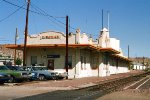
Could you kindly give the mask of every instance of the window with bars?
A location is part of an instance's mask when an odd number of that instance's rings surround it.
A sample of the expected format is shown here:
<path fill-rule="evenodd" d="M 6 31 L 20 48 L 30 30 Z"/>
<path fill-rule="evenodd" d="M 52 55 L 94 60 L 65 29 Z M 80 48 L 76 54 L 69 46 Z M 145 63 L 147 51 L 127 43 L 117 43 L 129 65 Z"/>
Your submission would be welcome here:
<path fill-rule="evenodd" d="M 31 65 L 35 66 L 33 65 L 37 64 L 37 56 L 31 56 Z"/>

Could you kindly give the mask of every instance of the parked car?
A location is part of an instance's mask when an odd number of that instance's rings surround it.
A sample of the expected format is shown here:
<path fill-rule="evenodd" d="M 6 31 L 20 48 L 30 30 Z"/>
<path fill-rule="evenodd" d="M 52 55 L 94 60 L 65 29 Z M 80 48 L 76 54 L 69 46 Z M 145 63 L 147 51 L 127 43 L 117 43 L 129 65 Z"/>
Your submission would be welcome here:
<path fill-rule="evenodd" d="M 53 79 L 57 79 L 57 75 L 58 73 L 57 72 L 49 71 L 48 70 L 46 66 L 24 66 L 23 69 L 32 73 L 32 76 L 29 78 L 32 80 L 44 80 Z"/>
<path fill-rule="evenodd" d="M 64 70 L 60 69 L 57 69 L 53 70 L 49 70 L 56 73 L 57 73 L 57 78 L 59 79 L 63 79 L 67 77 L 68 75 L 68 73 Z"/>
<path fill-rule="evenodd" d="M 10 70 L 22 72 L 20 73 L 26 73 L 27 75 L 27 79 L 31 79 L 29 78 L 32 77 L 32 73 L 28 71 L 26 71 L 20 66 L 7 66 Z"/>
<path fill-rule="evenodd" d="M 29 76 L 30 73 L 23 71 L 11 70 L 6 66 L 0 66 L 0 72 L 5 73 L 9 75 L 10 75 L 9 83 L 10 82 L 14 82 L 22 80 L 20 81 L 24 80 L 27 80 L 28 79 L 30 75 Z"/>
<path fill-rule="evenodd" d="M 3 82 L 8 82 L 10 79 L 10 75 L 6 74 L 7 73 L 0 72 L 0 84 L 5 83 Z"/>
<path fill-rule="evenodd" d="M 6 66 L 11 70 L 20 71 L 24 71 L 23 70 L 21 67 L 17 66 Z"/>

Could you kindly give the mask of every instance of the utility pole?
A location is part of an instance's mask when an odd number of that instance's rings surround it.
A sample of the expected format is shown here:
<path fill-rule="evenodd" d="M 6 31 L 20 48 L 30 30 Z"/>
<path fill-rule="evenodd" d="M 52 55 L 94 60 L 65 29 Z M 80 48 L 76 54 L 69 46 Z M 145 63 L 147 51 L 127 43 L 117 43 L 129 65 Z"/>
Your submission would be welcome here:
<path fill-rule="evenodd" d="M 128 58 L 129 60 L 130 58 L 130 54 L 129 56 L 130 50 L 129 49 L 130 49 L 128 44 Z M 131 66 L 129 65 L 131 65 L 129 61 L 128 66 L 128 68 L 131 69 Z"/>
<path fill-rule="evenodd" d="M 29 12 L 30 0 L 28 0 L 27 5 L 26 15 L 26 19 L 25 32 L 24 44 L 23 57 L 23 66 L 26 66 L 26 46 L 27 42 L 28 28 L 28 16 Z"/>
<path fill-rule="evenodd" d="M 17 43 L 18 33 L 18 29 L 16 28 L 15 41 L 15 46 Z M 16 60 L 16 50 L 15 48 L 14 59 L 14 65 L 16 65 L 16 62 L 15 64 Z"/>
<path fill-rule="evenodd" d="M 66 59 L 65 66 L 67 74 L 68 74 L 68 16 L 66 16 Z M 68 76 L 65 78 L 68 79 Z"/>
<path fill-rule="evenodd" d="M 145 64 L 145 60 L 144 62 L 145 58 L 143 55 L 143 67 Z"/>
<path fill-rule="evenodd" d="M 129 53 L 129 44 L 128 47 L 128 60 L 130 58 Z"/>

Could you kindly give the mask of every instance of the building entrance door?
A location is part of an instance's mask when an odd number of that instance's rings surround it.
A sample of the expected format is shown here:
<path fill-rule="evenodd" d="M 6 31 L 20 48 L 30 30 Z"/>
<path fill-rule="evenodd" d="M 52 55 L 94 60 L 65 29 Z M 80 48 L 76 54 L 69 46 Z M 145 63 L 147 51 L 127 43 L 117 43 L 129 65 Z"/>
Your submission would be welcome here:
<path fill-rule="evenodd" d="M 53 70 L 54 70 L 54 59 L 50 59 L 49 61 L 48 59 L 48 69 Z"/>

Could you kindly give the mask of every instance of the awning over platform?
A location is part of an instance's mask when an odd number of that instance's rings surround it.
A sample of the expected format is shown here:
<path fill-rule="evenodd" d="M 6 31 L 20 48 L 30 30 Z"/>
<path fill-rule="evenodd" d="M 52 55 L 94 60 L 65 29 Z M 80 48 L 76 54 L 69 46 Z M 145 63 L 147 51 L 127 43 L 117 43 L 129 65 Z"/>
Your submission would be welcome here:
<path fill-rule="evenodd" d="M 104 52 L 109 53 L 112 55 L 112 56 L 123 60 L 130 61 L 132 61 L 127 58 L 116 54 L 119 54 L 120 52 L 112 48 L 103 48 L 96 46 L 88 44 L 69 44 L 68 47 L 71 48 L 76 48 L 85 49 L 89 49 L 94 51 L 97 50 L 95 51 L 106 53 Z M 37 44 L 39 45 L 35 44 L 36 45 L 33 44 L 31 45 L 26 45 L 27 48 L 64 48 L 67 46 L 64 44 Z M 6 48 L 14 49 L 23 50 L 24 46 L 23 44 L 16 45 L 12 44 L 10 45 L 6 45 Z"/>

